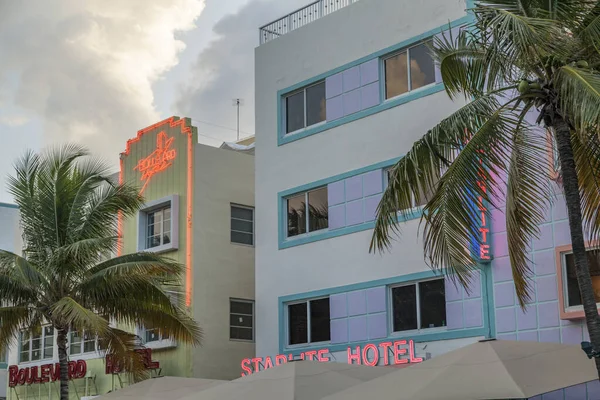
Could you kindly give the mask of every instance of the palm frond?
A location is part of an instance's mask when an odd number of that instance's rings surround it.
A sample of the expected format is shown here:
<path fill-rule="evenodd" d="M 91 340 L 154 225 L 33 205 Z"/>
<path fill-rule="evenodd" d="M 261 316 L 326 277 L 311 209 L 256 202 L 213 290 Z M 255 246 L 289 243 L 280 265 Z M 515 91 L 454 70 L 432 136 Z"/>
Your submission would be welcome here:
<path fill-rule="evenodd" d="M 391 245 L 391 235 L 399 232 L 397 212 L 403 213 L 412 208 L 413 197 L 419 199 L 423 193 L 431 193 L 437 189 L 437 185 L 440 178 L 462 148 L 468 141 L 472 132 L 477 131 L 481 125 L 481 121 L 493 115 L 500 106 L 496 95 L 484 95 L 467 104 L 442 121 L 415 143 L 407 153 L 391 170 L 389 184 L 378 207 L 374 233 L 370 245 L 370 251 L 378 250 L 383 251 Z"/>
<path fill-rule="evenodd" d="M 506 201 L 506 219 L 507 237 L 509 253 L 517 297 L 522 308 L 531 298 L 531 270 L 528 256 L 532 239 L 539 235 L 539 226 L 544 220 L 545 213 L 549 205 L 550 191 L 546 174 L 550 167 L 546 158 L 547 150 L 547 141 L 539 132 L 532 131 L 525 126 L 518 130 L 514 137 L 507 182 L 508 182 Z"/>
<path fill-rule="evenodd" d="M 4 349 L 8 349 L 12 340 L 17 337 L 20 331 L 24 328 L 30 326 L 33 319 L 32 310 L 26 305 L 22 305 L 18 306 L 14 306 L 0 307 L 0 352 Z"/>
<path fill-rule="evenodd" d="M 105 335 L 108 327 L 108 321 L 98 315 L 93 311 L 85 307 L 72 298 L 68 296 L 62 298 L 58 301 L 49 307 L 50 318 L 61 326 L 68 326 L 80 331 L 85 330 L 99 336 Z"/>
<path fill-rule="evenodd" d="M 586 233 L 585 237 L 592 243 L 596 243 L 600 242 L 600 140 L 595 132 L 572 135 L 572 144 L 580 189 L 583 223 Z"/>
<path fill-rule="evenodd" d="M 39 290 L 40 285 L 47 284 L 45 277 L 35 266 L 22 257 L 14 253 L 4 250 L 0 250 L 0 274 L 10 278 L 15 282 L 19 282 L 20 285 L 30 290 Z"/>
<path fill-rule="evenodd" d="M 560 109 L 571 124 L 579 131 L 584 131 L 595 130 L 600 124 L 600 95 L 600 75 L 587 70 L 570 65 L 564 65 L 556 74 L 556 89 L 560 97 Z"/>

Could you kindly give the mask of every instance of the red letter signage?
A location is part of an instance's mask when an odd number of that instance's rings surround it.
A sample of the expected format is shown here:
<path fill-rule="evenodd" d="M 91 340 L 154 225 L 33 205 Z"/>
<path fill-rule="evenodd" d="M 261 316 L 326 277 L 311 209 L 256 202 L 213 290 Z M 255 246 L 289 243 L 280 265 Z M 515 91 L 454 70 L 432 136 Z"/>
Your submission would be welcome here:
<path fill-rule="evenodd" d="M 37 383 L 55 382 L 60 379 L 60 363 L 54 364 L 46 364 L 39 366 L 32 366 L 19 369 L 17 365 L 11 365 L 8 369 L 9 374 L 8 381 L 8 386 L 12 388 L 21 385 Z M 75 361 L 70 361 L 67 366 L 68 370 L 68 378 L 71 380 L 84 378 L 87 372 L 87 365 L 85 360 L 79 360 Z"/>
<path fill-rule="evenodd" d="M 142 174 L 141 179 L 144 183 L 140 193 L 143 193 L 149 182 L 153 176 L 165 170 L 173 164 L 173 162 L 177 155 L 176 150 L 171 148 L 173 144 L 174 137 L 169 138 L 165 132 L 161 131 L 157 136 L 157 140 L 156 149 L 148 156 L 138 161 L 137 165 L 133 169 L 138 171 Z"/>

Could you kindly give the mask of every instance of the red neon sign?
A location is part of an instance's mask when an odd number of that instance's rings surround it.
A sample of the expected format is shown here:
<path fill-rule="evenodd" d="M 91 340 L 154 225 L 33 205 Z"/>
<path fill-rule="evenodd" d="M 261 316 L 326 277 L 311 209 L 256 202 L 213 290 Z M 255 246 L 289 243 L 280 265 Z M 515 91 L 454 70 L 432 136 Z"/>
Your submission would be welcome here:
<path fill-rule="evenodd" d="M 382 365 L 383 366 L 421 363 L 424 359 L 415 356 L 414 344 L 413 340 L 401 340 L 393 342 L 384 342 L 377 344 L 367 344 L 361 348 L 361 346 L 351 347 L 347 347 L 347 363 L 352 364 L 372 366 Z M 273 358 L 268 356 L 263 358 L 259 357 L 249 359 L 245 359 L 241 361 L 242 376 L 246 376 L 263 369 L 267 369 L 284 364 L 295 359 L 292 354 L 286 355 L 277 355 Z M 306 351 L 300 354 L 300 360 L 310 360 L 322 362 L 328 362 L 332 360 L 327 356 L 329 349 L 321 349 L 319 350 Z"/>
<path fill-rule="evenodd" d="M 176 150 L 171 147 L 174 141 L 175 137 L 168 137 L 164 130 L 158 133 L 157 138 L 156 149 L 149 155 L 139 161 L 133 169 L 139 171 L 142 175 L 140 179 L 145 183 L 139 193 L 143 193 L 152 177 L 165 170 L 172 165 L 177 155 Z"/>
<path fill-rule="evenodd" d="M 193 192 L 193 166 L 194 160 L 193 156 L 194 134 L 194 130 L 192 126 L 188 125 L 189 119 L 180 119 L 177 117 L 171 117 L 138 131 L 136 137 L 127 141 L 125 151 L 121 153 L 120 163 L 119 182 L 121 184 L 125 183 L 124 158 L 130 155 L 132 145 L 140 141 L 143 136 L 166 125 L 171 128 L 175 128 L 179 127 L 182 134 L 187 136 L 187 191 L 186 218 L 187 222 L 186 227 L 186 259 L 185 263 L 186 267 L 185 290 L 186 294 L 186 306 L 190 307 L 192 294 L 191 286 L 192 278 L 192 252 L 191 248 L 193 231 L 192 228 Z M 123 248 L 123 229 L 124 225 L 122 213 L 118 213 L 118 241 L 117 254 L 122 256 Z"/>
<path fill-rule="evenodd" d="M 8 369 L 9 373 L 8 386 L 12 388 L 21 385 L 37 383 L 41 383 L 54 382 L 60 379 L 60 363 L 54 364 L 46 364 L 39 366 L 33 366 L 19 369 L 17 365 L 11 365 Z M 86 361 L 82 360 L 68 362 L 68 379 L 79 379 L 84 378 L 87 372 L 87 366 Z"/>
<path fill-rule="evenodd" d="M 480 234 L 479 241 L 479 258 L 484 261 L 488 261 L 491 260 L 489 237 L 489 222 L 487 216 L 488 210 L 484 203 L 484 198 L 480 195 L 477 200 L 477 204 L 480 214 L 480 226 L 479 230 Z M 483 193 L 487 195 L 487 186 L 486 177 L 483 171 L 483 160 L 479 158 L 479 167 L 477 184 Z"/>

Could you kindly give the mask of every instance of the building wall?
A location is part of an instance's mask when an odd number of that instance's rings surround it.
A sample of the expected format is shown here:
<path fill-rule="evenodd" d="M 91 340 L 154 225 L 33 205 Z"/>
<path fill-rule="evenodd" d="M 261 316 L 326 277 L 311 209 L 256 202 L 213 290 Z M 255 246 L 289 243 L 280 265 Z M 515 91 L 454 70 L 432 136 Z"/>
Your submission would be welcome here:
<path fill-rule="evenodd" d="M 448 26 L 449 21 L 465 21 L 465 2 L 436 0 L 420 3 L 418 7 L 406 0 L 362 0 L 261 46 L 256 49 L 256 163 L 257 245 L 256 252 L 257 334 L 257 355 L 265 356 L 287 351 L 281 337 L 285 318 L 278 309 L 286 298 L 306 296 L 317 291 L 323 294 L 336 294 L 339 288 L 348 285 L 370 284 L 379 280 L 400 280 L 404 277 L 430 271 L 424 261 L 417 220 L 411 220 L 402 226 L 402 239 L 396 243 L 388 254 L 368 254 L 371 232 L 367 210 L 377 193 L 361 193 L 358 199 L 341 199 L 345 209 L 339 212 L 338 224 L 332 226 L 324 237 L 314 237 L 286 242 L 280 232 L 285 229 L 281 219 L 282 197 L 302 188 L 331 184 L 376 170 L 380 163 L 398 158 L 410 148 L 411 144 L 437 122 L 461 106 L 461 102 L 451 103 L 438 84 L 419 92 L 363 109 L 362 105 L 370 99 L 369 94 L 360 92 L 371 83 L 368 60 L 384 54 L 391 47 L 424 39 L 424 32 L 433 35 Z M 352 90 L 359 90 L 359 109 L 329 117 L 325 127 L 290 139 L 280 137 L 281 94 L 317 79 L 329 79 L 327 94 L 332 102 L 337 96 L 348 97 Z M 344 92 L 344 71 L 349 75 L 358 72 L 359 87 Z M 359 315 L 359 320 L 383 320 L 380 315 Z M 461 311 L 460 327 L 464 327 L 462 297 L 454 315 Z M 333 87 L 341 72 L 342 92 L 337 93 Z M 354 326 L 363 333 L 365 325 L 361 322 Z"/>
<path fill-rule="evenodd" d="M 22 244 L 21 233 L 19 226 L 19 212 L 17 206 L 10 204 L 0 203 L 0 225 L 3 229 L 0 233 L 0 249 L 10 251 L 21 255 Z M 0 359 L 0 399 L 1 399 L 7 396 L 7 362 L 11 354 L 8 350 L 6 353 L 6 359 Z"/>
<path fill-rule="evenodd" d="M 545 214 L 545 222 L 539 225 L 540 237 L 532 241 L 528 255 L 532 263 L 531 298 L 524 311 L 520 308 L 516 296 L 508 254 L 504 199 L 499 199 L 499 208 L 494 210 L 492 223 L 494 255 L 492 266 L 494 286 L 496 330 L 498 339 L 543 342 L 551 342 L 578 345 L 583 341 L 589 341 L 589 336 L 584 319 L 563 319 L 560 314 L 562 306 L 559 299 L 563 288 L 560 284 L 561 279 L 557 272 L 557 250 L 571 244 L 566 206 L 564 196 L 560 187 L 552 183 L 554 195 Z M 573 399 L 600 399 L 600 384 L 595 381 L 590 383 L 547 394 L 536 399 L 568 400 Z"/>
<path fill-rule="evenodd" d="M 195 151 L 194 192 L 194 234 L 193 315 L 204 331 L 204 345 L 193 350 L 193 368 L 192 376 L 200 378 L 225 379 L 235 379 L 240 375 L 239 363 L 241 359 L 254 357 L 254 342 L 233 341 L 229 339 L 230 309 L 230 299 L 254 300 L 254 247 L 230 243 L 230 228 L 231 204 L 254 207 L 254 156 L 197 144 Z"/>

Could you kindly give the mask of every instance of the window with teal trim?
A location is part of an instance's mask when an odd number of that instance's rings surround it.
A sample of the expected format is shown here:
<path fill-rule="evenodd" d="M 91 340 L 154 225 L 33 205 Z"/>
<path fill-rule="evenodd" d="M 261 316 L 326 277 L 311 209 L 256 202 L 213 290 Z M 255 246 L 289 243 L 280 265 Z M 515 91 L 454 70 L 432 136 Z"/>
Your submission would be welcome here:
<path fill-rule="evenodd" d="M 392 309 L 392 332 L 420 331 L 437 328 L 446 328 L 446 311 L 445 284 L 443 279 L 434 279 L 391 287 L 390 294 Z"/>
<path fill-rule="evenodd" d="M 325 81 L 321 81 L 287 95 L 284 99 L 285 119 L 286 134 L 297 132 L 309 127 L 320 123 L 326 121 L 326 106 Z"/>
<path fill-rule="evenodd" d="M 287 238 L 293 237 L 327 229 L 329 225 L 328 218 L 328 187 L 321 187 L 308 191 L 299 193 L 288 197 L 284 200 L 287 211 Z"/>
<path fill-rule="evenodd" d="M 326 342 L 330 341 L 330 301 L 329 297 L 322 297 L 313 299 L 300 301 L 287 304 L 287 345 L 292 346 Z"/>
<path fill-rule="evenodd" d="M 402 50 L 390 56 L 384 58 L 385 92 L 385 98 L 388 99 L 398 96 L 413 90 L 436 83 L 436 70 L 435 63 L 430 53 L 430 47 L 433 41 L 430 40 Z"/>

